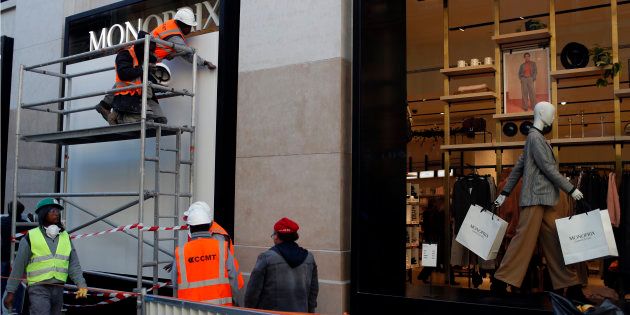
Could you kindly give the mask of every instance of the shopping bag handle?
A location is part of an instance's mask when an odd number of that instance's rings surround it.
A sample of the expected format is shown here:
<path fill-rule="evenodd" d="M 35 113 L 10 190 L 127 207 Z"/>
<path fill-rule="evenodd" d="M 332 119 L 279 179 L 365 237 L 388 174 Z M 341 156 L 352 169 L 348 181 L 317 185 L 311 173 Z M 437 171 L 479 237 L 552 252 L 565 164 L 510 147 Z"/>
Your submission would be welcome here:
<path fill-rule="evenodd" d="M 589 203 L 586 202 L 583 197 L 583 199 L 577 200 L 576 203 L 576 210 L 574 214 L 569 217 L 569 221 L 574 215 L 578 215 L 584 213 L 588 216 L 588 212 L 592 210 L 592 208 Z M 581 212 L 580 213 L 578 206 L 580 203 L 587 209 L 589 210 Z"/>
<path fill-rule="evenodd" d="M 492 214 L 492 220 L 494 220 L 494 217 L 496 214 L 497 205 L 494 203 L 492 203 L 490 207 L 490 209 L 485 209 L 487 208 L 482 207 L 482 210 L 479 212 L 481 213 L 485 211 L 490 211 Z"/>

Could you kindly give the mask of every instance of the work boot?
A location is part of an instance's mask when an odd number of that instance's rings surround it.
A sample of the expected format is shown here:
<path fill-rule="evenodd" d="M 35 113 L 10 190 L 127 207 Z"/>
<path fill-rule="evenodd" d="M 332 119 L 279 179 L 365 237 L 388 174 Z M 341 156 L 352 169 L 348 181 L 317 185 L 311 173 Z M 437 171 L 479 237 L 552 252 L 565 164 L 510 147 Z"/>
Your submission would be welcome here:
<path fill-rule="evenodd" d="M 582 287 L 581 285 L 573 285 L 575 286 L 568 287 L 565 294 L 566 298 L 572 301 L 576 301 L 582 304 L 588 304 L 595 305 L 596 303 L 590 300 L 583 294 Z"/>
<path fill-rule="evenodd" d="M 495 278 L 493 278 L 491 283 L 490 290 L 493 293 L 498 296 L 505 296 L 507 293 L 507 283 L 504 282 Z"/>
<path fill-rule="evenodd" d="M 99 104 L 95 106 L 95 110 L 103 117 L 103 119 L 109 122 L 108 117 L 109 113 L 110 115 L 110 110 L 109 110 L 105 107 L 103 102 L 100 102 Z"/>
<path fill-rule="evenodd" d="M 117 125 L 118 123 L 118 118 L 119 114 L 114 110 L 111 110 L 113 111 L 109 112 L 106 118 L 106 119 L 110 126 Z"/>

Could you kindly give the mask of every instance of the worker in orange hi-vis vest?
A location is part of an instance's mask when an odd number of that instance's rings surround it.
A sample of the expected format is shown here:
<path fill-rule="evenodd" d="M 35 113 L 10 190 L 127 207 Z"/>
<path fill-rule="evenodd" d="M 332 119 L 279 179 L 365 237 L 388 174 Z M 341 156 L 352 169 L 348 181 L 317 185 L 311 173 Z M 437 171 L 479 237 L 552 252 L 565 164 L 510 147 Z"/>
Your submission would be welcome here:
<path fill-rule="evenodd" d="M 191 240 L 183 246 L 178 247 L 175 252 L 174 267 L 171 272 L 175 291 L 178 298 L 182 299 L 219 305 L 238 306 L 242 304 L 244 282 L 233 254 L 229 248 L 229 240 L 220 234 L 214 234 L 209 232 L 213 219 L 213 211 L 208 211 L 209 207 L 204 202 L 196 202 L 190 206 L 187 212 L 187 221 L 191 235 Z"/>
<path fill-rule="evenodd" d="M 188 46 L 184 37 L 191 33 L 193 27 L 197 26 L 194 13 L 190 8 L 184 7 L 178 10 L 172 19 L 166 21 L 151 31 L 152 36 L 169 42 L 173 44 L 184 46 Z M 183 59 L 192 64 L 194 55 L 191 53 L 179 53 L 172 47 L 160 44 L 157 44 L 154 54 L 158 63 L 165 59 L 170 60 L 178 56 Z M 111 111 L 113 99 L 113 94 L 108 94 L 95 106 L 95 110 L 111 125 L 119 124 L 115 115 L 115 111 Z M 217 67 L 211 62 L 197 56 L 197 65 L 213 71 Z M 138 36 L 138 38 L 143 38 L 143 36 Z"/>

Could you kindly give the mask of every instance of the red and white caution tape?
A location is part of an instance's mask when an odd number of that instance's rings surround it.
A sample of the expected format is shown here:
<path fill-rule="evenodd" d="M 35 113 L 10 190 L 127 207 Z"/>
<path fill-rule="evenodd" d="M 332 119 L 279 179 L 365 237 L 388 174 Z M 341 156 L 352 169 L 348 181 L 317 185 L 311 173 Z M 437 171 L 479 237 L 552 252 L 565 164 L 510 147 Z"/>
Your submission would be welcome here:
<path fill-rule="evenodd" d="M 85 307 L 91 307 L 101 305 L 107 305 L 115 303 L 133 296 L 138 296 L 138 293 L 130 292 L 124 292 L 121 291 L 119 292 L 103 293 L 87 294 L 91 296 L 106 297 L 110 297 L 109 299 L 99 302 L 95 304 L 87 305 L 76 305 L 64 304 L 64 306 L 69 307 L 74 307 L 78 308 Z M 146 290 L 150 292 L 155 289 L 161 288 L 169 284 L 171 282 L 161 282 Z M 74 294 L 75 292 L 64 291 L 64 294 Z"/>
<path fill-rule="evenodd" d="M 145 226 L 139 223 L 135 223 L 129 225 L 121 226 L 107 230 L 99 232 L 90 233 L 82 234 L 75 234 L 70 236 L 71 239 L 76 239 L 89 237 L 98 236 L 111 233 L 120 232 L 136 229 L 143 231 L 165 231 L 184 230 L 188 230 L 188 225 L 183 225 L 170 227 L 152 226 Z M 19 233 L 15 235 L 15 239 L 20 238 L 28 233 Z"/>

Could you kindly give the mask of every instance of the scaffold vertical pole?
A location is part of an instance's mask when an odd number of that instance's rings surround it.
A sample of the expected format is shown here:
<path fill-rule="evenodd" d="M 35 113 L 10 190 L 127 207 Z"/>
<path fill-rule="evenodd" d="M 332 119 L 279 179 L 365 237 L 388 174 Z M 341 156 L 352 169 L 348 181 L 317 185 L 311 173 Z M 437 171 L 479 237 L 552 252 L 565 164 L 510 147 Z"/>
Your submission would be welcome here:
<path fill-rule="evenodd" d="M 192 66 L 192 86 L 191 109 L 191 124 L 192 130 L 190 133 L 190 147 L 189 182 L 189 192 L 191 197 L 189 199 L 189 204 L 195 201 L 194 184 L 194 158 L 196 147 L 195 148 L 196 138 L 196 96 L 197 92 L 196 88 L 197 82 L 197 61 L 198 55 L 196 50 L 194 50 Z"/>
<path fill-rule="evenodd" d="M 154 190 L 156 195 L 154 197 L 154 226 L 159 226 L 160 210 L 159 204 L 160 194 L 160 187 L 159 183 L 160 175 L 160 157 L 161 135 L 161 127 L 156 127 L 155 144 L 155 161 L 154 165 L 155 171 L 155 177 Z M 159 231 L 155 231 L 153 234 L 153 264 L 153 283 L 154 285 L 158 283 L 158 274 L 159 268 L 158 264 L 159 258 Z M 155 288 L 153 292 L 154 295 L 158 295 L 158 288 Z"/>
<path fill-rule="evenodd" d="M 18 91 L 16 110 L 15 144 L 14 170 L 13 187 L 12 213 L 11 218 L 11 236 L 14 237 L 16 233 L 17 202 L 18 188 L 18 170 L 19 152 L 20 130 L 20 120 L 23 91 L 23 87 L 24 65 L 21 63 L 19 72 Z M 16 242 L 11 242 L 10 255 L 9 260 L 12 264 L 14 259 Z"/>
<path fill-rule="evenodd" d="M 64 144 L 63 149 L 63 174 L 59 174 L 63 176 L 63 193 L 66 193 L 68 188 L 68 173 L 69 151 L 69 146 Z M 73 82 L 72 78 L 67 78 L 67 95 L 72 97 L 72 82 Z M 63 115 L 59 118 L 64 120 L 64 129 L 69 131 L 70 127 L 70 117 L 66 117 Z M 65 105 L 64 105 L 62 110 L 71 109 L 72 106 L 71 101 L 67 101 Z M 63 211 L 62 217 L 64 221 L 64 224 L 66 224 L 65 220 L 67 220 L 67 211 Z M 64 207 L 66 207 L 66 202 L 62 199 L 64 203 Z"/>
<path fill-rule="evenodd" d="M 145 152 L 146 136 L 147 97 L 148 89 L 148 70 L 150 46 L 150 35 L 146 35 L 144 44 L 142 84 L 141 107 L 141 119 L 140 140 L 139 183 L 139 198 L 138 223 L 143 223 L 144 199 Z M 137 289 L 142 290 L 143 266 L 143 231 L 139 228 L 138 231 L 137 284 Z M 141 315 L 142 310 L 139 306 L 137 310 L 138 315 Z"/>

